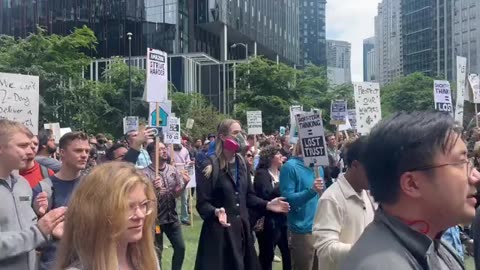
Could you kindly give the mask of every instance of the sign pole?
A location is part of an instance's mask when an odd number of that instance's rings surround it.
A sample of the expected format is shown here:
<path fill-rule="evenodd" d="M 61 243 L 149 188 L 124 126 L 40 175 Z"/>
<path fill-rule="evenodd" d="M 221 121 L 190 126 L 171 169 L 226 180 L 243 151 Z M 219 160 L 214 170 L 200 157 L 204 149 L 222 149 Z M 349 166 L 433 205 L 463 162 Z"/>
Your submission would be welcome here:
<path fill-rule="evenodd" d="M 189 198 L 190 198 L 189 202 L 190 214 L 190 220 L 192 227 L 193 225 L 193 203 L 192 188 L 188 188 Z"/>
<path fill-rule="evenodd" d="M 478 129 L 479 125 L 478 112 L 477 104 L 475 103 L 474 103 L 475 111 L 476 126 Z"/>
<path fill-rule="evenodd" d="M 158 178 L 159 174 L 159 156 L 158 152 L 159 148 L 159 136 L 156 136 L 155 139 L 155 177 Z M 156 126 L 157 128 L 160 124 L 160 114 L 159 103 L 157 102 L 155 103 L 156 109 L 156 116 L 155 123 L 156 121 Z"/>

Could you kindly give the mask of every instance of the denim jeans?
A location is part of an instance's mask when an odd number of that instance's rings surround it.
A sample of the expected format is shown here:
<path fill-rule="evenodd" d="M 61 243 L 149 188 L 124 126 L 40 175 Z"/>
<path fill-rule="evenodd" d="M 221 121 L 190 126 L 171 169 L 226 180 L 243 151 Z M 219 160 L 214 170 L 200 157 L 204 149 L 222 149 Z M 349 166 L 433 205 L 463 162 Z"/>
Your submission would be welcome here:
<path fill-rule="evenodd" d="M 188 222 L 190 221 L 189 212 L 188 214 L 189 206 L 188 200 L 189 194 L 189 189 L 187 188 L 186 187 L 181 196 L 181 207 L 180 220 L 183 222 Z"/>
<path fill-rule="evenodd" d="M 160 225 L 161 233 L 155 235 L 156 245 L 159 250 L 159 254 L 160 265 L 162 265 L 163 240 L 163 234 L 165 233 L 172 245 L 174 251 L 173 253 L 171 270 L 181 270 L 183 264 L 185 253 L 185 243 L 183 238 L 181 224 L 177 222 L 174 223 Z M 167 268 L 161 267 L 162 270 Z"/>

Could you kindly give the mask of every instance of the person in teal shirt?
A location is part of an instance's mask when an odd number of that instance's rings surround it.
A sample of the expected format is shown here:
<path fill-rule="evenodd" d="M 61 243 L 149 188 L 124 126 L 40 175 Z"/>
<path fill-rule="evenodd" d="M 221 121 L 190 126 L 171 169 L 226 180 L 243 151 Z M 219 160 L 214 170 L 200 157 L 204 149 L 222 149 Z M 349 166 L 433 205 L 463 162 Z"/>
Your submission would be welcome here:
<path fill-rule="evenodd" d="M 318 168 L 320 178 L 315 179 L 315 173 L 313 168 L 305 166 L 301 154 L 301 147 L 298 143 L 294 150 L 293 156 L 283 165 L 280 174 L 280 189 L 282 197 L 285 197 L 286 201 L 290 204 L 291 210 L 288 215 L 288 224 L 291 235 L 291 250 L 293 269 L 319 269 L 314 246 L 314 238 L 312 234 L 312 228 L 318 201 L 324 189 L 323 178 L 324 176 L 323 167 Z"/>

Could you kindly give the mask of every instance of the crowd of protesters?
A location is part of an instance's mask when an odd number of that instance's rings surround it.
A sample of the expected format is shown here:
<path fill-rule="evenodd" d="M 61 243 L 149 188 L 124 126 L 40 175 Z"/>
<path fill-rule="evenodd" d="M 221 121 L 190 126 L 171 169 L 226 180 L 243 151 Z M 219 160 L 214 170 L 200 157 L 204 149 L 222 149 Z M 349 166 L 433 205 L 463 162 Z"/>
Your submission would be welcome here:
<path fill-rule="evenodd" d="M 92 136 L 76 130 L 56 139 L 51 130 L 40 130 L 36 136 L 22 124 L 4 119 L 0 121 L 0 269 L 36 269 L 131 270 L 161 269 L 165 234 L 174 249 L 170 269 L 185 269 L 186 246 L 182 226 L 191 226 L 189 201 L 196 197 L 196 210 L 203 221 L 198 243 L 195 264 L 195 270 L 241 270 L 254 269 L 271 270 L 276 261 L 286 270 L 351 269 L 463 269 L 465 255 L 473 256 L 480 264 L 480 212 L 476 213 L 480 152 L 480 130 L 462 132 L 450 116 L 439 113 L 418 112 L 414 113 L 399 113 L 378 123 L 367 137 L 349 133 L 325 134 L 328 165 L 312 168 L 304 164 L 301 143 L 294 144 L 293 134 L 247 135 L 237 120 L 228 119 L 219 123 L 218 130 L 201 138 L 182 137 L 181 144 L 169 145 L 154 137 L 154 129 L 144 128 L 128 132 L 121 140 L 114 142 L 102 134 Z M 192 190 L 187 187 L 190 181 L 189 166 L 195 166 L 196 187 Z"/>

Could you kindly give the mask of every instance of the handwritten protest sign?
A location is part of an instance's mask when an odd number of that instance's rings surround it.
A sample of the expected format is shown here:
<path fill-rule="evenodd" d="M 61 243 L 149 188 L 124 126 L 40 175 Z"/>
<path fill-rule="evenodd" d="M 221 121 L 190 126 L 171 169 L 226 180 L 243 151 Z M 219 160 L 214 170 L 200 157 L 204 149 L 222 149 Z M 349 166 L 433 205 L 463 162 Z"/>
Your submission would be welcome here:
<path fill-rule="evenodd" d="M 362 134 L 368 134 L 374 125 L 378 123 L 381 119 L 380 89 L 379 83 L 363 82 L 359 83 L 354 83 L 355 106 L 356 110 L 356 127 L 358 132 Z"/>
<path fill-rule="evenodd" d="M 435 109 L 442 112 L 446 112 L 453 113 L 453 109 L 451 96 L 450 83 L 447 81 L 439 80 L 435 80 L 434 83 L 434 97 Z"/>
<path fill-rule="evenodd" d="M 186 188 L 192 188 L 196 187 L 196 178 L 195 169 L 195 165 L 191 164 L 192 165 L 187 165 L 185 166 L 185 170 L 187 170 L 189 174 L 190 178 L 190 180 L 187 185 Z"/>
<path fill-rule="evenodd" d="M 339 125 L 344 124 L 346 123 L 347 113 L 347 102 L 344 100 L 336 100 L 331 102 L 331 109 L 330 118 L 331 116 L 330 124 L 335 125 Z"/>
<path fill-rule="evenodd" d="M 262 128 L 262 112 L 260 111 L 247 111 L 247 118 L 248 134 L 255 135 L 261 134 L 263 133 Z"/>
<path fill-rule="evenodd" d="M 30 76 L 18 74 L 0 73 L 0 119 L 7 119 L 19 122 L 25 125 L 34 135 L 38 135 L 39 95 L 39 76 Z"/>
<path fill-rule="evenodd" d="M 168 121 L 168 127 L 167 131 L 165 135 L 165 143 L 170 144 L 180 144 L 181 142 L 180 120 L 180 118 L 172 117 L 170 117 Z"/>
<path fill-rule="evenodd" d="M 325 166 L 329 164 L 325 145 L 326 145 L 322 118 L 319 113 L 304 113 L 296 116 L 297 121 L 299 129 L 299 135 L 300 141 L 302 145 L 302 149 L 304 160 L 305 165 L 311 167 Z"/>
<path fill-rule="evenodd" d="M 465 99 L 466 77 L 466 69 L 467 59 L 464 57 L 457 56 L 456 60 L 457 62 L 457 94 L 455 112 L 455 121 L 462 126 L 463 126 L 464 103 Z"/>
<path fill-rule="evenodd" d="M 470 74 L 468 78 L 469 80 L 470 89 L 471 89 L 473 97 L 473 103 L 477 103 L 476 104 L 480 103 L 480 79 L 478 74 Z"/>
<path fill-rule="evenodd" d="M 137 130 L 139 129 L 139 117 L 135 116 L 128 116 L 123 118 L 123 134 L 127 134 L 127 132 Z"/>
<path fill-rule="evenodd" d="M 143 99 L 148 102 L 161 102 L 167 100 L 168 92 L 168 80 L 167 53 L 162 51 L 150 48 L 147 48 L 147 75 L 144 95 Z"/>

